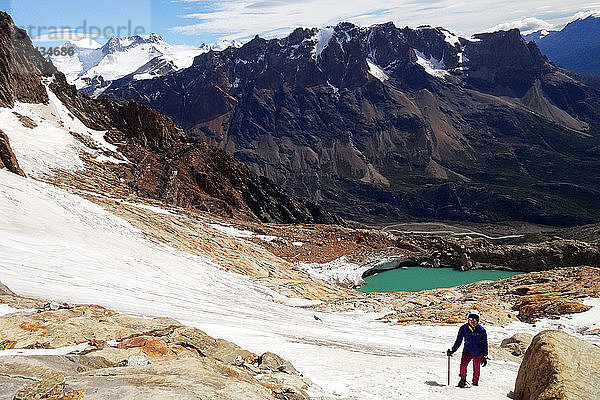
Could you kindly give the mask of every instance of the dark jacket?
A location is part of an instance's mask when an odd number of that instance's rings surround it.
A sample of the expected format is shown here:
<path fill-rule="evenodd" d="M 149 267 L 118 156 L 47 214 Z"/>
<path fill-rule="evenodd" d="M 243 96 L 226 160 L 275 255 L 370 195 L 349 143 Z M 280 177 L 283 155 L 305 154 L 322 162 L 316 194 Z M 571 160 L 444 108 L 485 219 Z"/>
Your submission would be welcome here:
<path fill-rule="evenodd" d="M 474 357 L 483 355 L 484 356 L 488 356 L 488 347 L 487 334 L 484 328 L 478 324 L 474 328 L 467 323 L 460 327 L 457 338 L 451 350 L 454 352 L 460 347 L 464 337 L 465 345 L 463 351 Z"/>

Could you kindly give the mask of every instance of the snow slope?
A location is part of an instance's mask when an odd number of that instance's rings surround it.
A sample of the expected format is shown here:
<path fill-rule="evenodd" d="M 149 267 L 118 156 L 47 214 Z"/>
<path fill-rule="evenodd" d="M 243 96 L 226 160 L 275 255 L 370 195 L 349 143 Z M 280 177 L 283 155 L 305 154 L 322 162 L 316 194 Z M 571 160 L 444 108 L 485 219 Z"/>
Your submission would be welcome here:
<path fill-rule="evenodd" d="M 405 397 L 413 399 L 452 398 L 458 399 L 503 398 L 512 389 L 518 368 L 517 364 L 495 361 L 483 370 L 482 386 L 466 391 L 446 386 L 446 358 L 443 353 L 453 342 L 458 327 L 389 326 L 374 320 L 376 315 L 360 313 L 328 314 L 287 306 L 275 301 L 282 296 L 252 282 L 249 278 L 224 271 L 208 260 L 150 242 L 127 222 L 110 214 L 95 204 L 54 187 L 0 170 L 0 181 L 0 279 L 12 290 L 23 295 L 63 301 L 100 304 L 129 314 L 149 316 L 165 315 L 198 327 L 213 336 L 225 338 L 258 353 L 269 350 L 282 355 L 319 386 L 311 389 L 313 394 L 355 396 L 360 399 L 394 399 Z M 583 316 L 577 316 L 577 323 L 565 319 L 540 323 L 535 327 L 519 323 L 504 329 L 489 327 L 490 341 L 497 342 L 517 331 L 536 332 L 553 324 L 576 327 L 591 322 Z M 458 360 L 455 356 L 452 375 L 456 381 Z M 322 321 L 314 320 L 315 313 Z"/>

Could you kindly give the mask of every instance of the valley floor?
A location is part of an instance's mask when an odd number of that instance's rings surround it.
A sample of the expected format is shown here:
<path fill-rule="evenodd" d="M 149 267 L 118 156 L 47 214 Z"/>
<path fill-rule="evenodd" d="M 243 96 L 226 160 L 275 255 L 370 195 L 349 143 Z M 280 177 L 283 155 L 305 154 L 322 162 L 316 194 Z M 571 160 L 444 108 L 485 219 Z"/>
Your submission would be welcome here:
<path fill-rule="evenodd" d="M 447 377 L 445 350 L 452 345 L 459 326 L 388 325 L 375 319 L 383 314 L 358 312 L 334 313 L 320 312 L 299 306 L 314 304 L 314 300 L 288 299 L 255 279 L 230 272 L 211 260 L 153 240 L 125 220 L 82 198 L 55 187 L 0 170 L 0 281 L 20 295 L 59 301 L 97 304 L 128 314 L 142 316 L 167 316 L 201 329 L 213 337 L 224 338 L 258 354 L 268 350 L 281 355 L 316 384 L 309 390 L 315 398 L 395 399 L 399 398 L 420 399 L 504 399 L 513 388 L 518 369 L 516 362 L 493 361 L 483 370 L 480 387 L 463 390 L 456 387 L 459 357 L 453 357 L 451 387 L 445 386 Z M 596 306 L 585 313 L 553 320 L 544 320 L 534 325 L 516 322 L 503 327 L 487 326 L 491 343 L 497 343 L 517 332 L 535 333 L 554 326 L 576 335 L 584 327 L 599 328 L 593 324 L 600 320 L 598 299 L 588 299 L 588 304 Z"/>

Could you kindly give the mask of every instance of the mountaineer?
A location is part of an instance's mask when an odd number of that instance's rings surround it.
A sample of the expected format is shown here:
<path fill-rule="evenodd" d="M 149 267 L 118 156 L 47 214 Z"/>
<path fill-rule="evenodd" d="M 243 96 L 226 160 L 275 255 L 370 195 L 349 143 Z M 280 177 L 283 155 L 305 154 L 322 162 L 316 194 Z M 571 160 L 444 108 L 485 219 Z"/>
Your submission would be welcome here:
<path fill-rule="evenodd" d="M 488 347 L 487 334 L 484 328 L 479 324 L 480 316 L 478 310 L 470 310 L 467 316 L 467 323 L 461 326 L 458 333 L 457 338 L 452 348 L 447 350 L 447 356 L 450 357 L 460 346 L 464 338 L 465 343 L 461 359 L 458 388 L 462 388 L 466 387 L 467 366 L 472 359 L 473 361 L 473 378 L 472 382 L 473 386 L 478 386 L 480 374 L 480 366 L 487 366 Z"/>

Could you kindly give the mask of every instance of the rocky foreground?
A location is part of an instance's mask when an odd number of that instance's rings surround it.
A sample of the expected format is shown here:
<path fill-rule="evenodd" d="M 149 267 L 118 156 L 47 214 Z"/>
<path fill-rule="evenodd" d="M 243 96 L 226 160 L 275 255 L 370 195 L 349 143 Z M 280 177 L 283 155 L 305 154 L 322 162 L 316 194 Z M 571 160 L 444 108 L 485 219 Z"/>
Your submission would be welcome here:
<path fill-rule="evenodd" d="M 186 326 L 170 318 L 143 319 L 130 317 L 98 306 L 49 303 L 17 296 L 0 283 L 0 305 L 25 308 L 0 317 L 0 350 L 16 349 L 13 356 L 0 355 L 0 398 L 19 400 L 43 399 L 48 400 L 110 399 L 131 398 L 172 399 L 307 399 L 308 395 L 302 390 L 312 383 L 300 374 L 289 362 L 270 352 L 266 352 L 260 356 L 222 339 L 214 339 L 198 329 Z"/>

